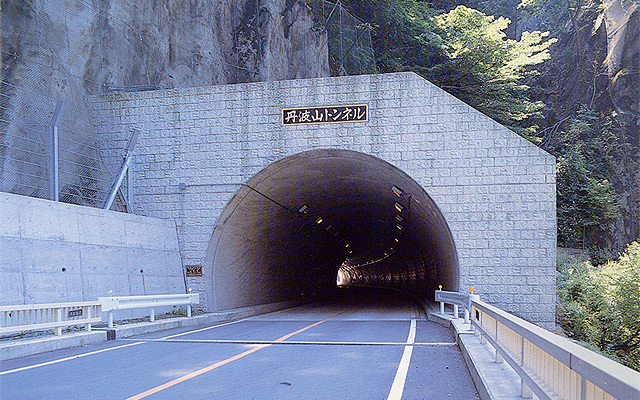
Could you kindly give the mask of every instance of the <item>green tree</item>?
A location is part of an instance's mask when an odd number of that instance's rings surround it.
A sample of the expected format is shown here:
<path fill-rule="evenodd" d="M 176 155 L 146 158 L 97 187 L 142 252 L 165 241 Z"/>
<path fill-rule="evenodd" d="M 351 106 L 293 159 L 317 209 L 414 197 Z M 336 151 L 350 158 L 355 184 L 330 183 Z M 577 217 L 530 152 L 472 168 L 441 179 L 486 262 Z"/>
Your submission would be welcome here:
<path fill-rule="evenodd" d="M 435 42 L 426 44 L 418 39 L 420 35 L 433 31 L 437 28 L 431 18 L 436 12 L 428 2 L 416 0 L 347 0 L 344 5 L 348 10 L 362 20 L 367 22 L 373 27 L 372 40 L 378 69 L 383 73 L 412 71 L 426 77 L 430 68 L 435 65 L 445 62 L 444 55 L 439 43 Z"/>
<path fill-rule="evenodd" d="M 640 371 L 640 242 L 632 242 L 617 260 L 610 261 L 600 267 L 595 267 L 589 262 L 582 263 L 578 262 L 559 263 L 557 284 L 559 300 L 557 311 L 558 322 L 568 336 L 595 348 L 610 357 L 630 367 Z"/>
<path fill-rule="evenodd" d="M 539 72 L 534 68 L 549 58 L 549 47 L 556 41 L 546 32 L 523 32 L 519 40 L 508 39 L 506 32 L 511 20 L 501 17 L 496 18 L 464 6 L 458 6 L 450 12 L 436 16 L 433 20 L 439 29 L 434 33 L 425 33 L 419 37 L 426 44 L 439 43 L 446 55 L 445 62 L 431 68 L 428 77 L 431 81 L 501 123 L 524 136 L 532 139 L 537 127 L 532 121 L 537 118 L 542 118 L 543 103 L 529 99 L 529 89 L 528 80 Z"/>
<path fill-rule="evenodd" d="M 610 117 L 601 117 L 595 112 L 583 106 L 568 125 L 568 129 L 560 134 L 561 140 L 552 150 L 558 157 L 557 178 L 558 240 L 560 245 L 568 247 L 585 246 L 590 248 L 594 257 L 598 249 L 608 248 L 612 223 L 620 216 L 619 205 L 614 186 L 620 181 L 615 161 L 620 158 L 621 146 L 618 141 L 615 121 Z M 597 264 L 606 260 L 594 259 Z"/>

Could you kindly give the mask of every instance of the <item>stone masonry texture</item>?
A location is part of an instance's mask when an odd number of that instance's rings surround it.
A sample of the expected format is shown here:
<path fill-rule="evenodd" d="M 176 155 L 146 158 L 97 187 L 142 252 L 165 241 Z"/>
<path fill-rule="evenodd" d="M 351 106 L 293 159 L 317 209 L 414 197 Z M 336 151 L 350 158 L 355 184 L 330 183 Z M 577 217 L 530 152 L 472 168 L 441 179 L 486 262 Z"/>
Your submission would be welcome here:
<path fill-rule="evenodd" d="M 327 148 L 339 148 L 365 153 L 383 159 L 404 171 L 423 187 L 441 210 L 453 235 L 458 254 L 461 291 L 473 286 L 483 300 L 547 328 L 554 327 L 556 235 L 555 159 L 529 142 L 413 73 L 392 74 L 308 79 L 125 93 L 93 98 L 92 106 L 111 122 L 101 134 L 105 146 L 124 147 L 133 128 L 141 130 L 133 165 L 135 213 L 176 221 L 182 258 L 185 265 L 202 264 L 217 218 L 242 183 L 273 162 L 304 151 Z M 370 116 L 368 122 L 283 126 L 281 119 L 282 108 L 354 104 L 368 104 Z M 197 290 L 198 279 L 187 282 Z"/>

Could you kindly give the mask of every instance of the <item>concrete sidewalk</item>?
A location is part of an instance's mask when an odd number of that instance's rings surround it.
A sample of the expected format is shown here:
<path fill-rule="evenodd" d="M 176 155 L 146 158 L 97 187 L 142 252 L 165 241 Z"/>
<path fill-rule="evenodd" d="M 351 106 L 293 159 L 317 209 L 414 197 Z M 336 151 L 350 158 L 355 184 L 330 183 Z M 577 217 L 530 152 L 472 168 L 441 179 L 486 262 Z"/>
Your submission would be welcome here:
<path fill-rule="evenodd" d="M 520 392 L 521 388 L 520 378 L 516 373 L 506 362 L 496 363 L 495 351 L 489 343 L 482 344 L 479 336 L 475 335 L 469 323 L 465 325 L 462 318 L 454 319 L 451 315 L 441 314 L 431 309 L 429 313 L 429 320 L 451 328 L 454 333 L 481 400 L 510 400 L 523 399 Z"/>

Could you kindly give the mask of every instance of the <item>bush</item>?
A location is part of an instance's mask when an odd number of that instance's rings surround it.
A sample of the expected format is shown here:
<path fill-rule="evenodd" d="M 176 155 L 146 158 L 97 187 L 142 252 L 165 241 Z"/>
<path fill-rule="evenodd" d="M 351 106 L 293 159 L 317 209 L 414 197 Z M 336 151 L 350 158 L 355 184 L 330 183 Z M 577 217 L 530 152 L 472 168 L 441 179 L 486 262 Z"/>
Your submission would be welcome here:
<path fill-rule="evenodd" d="M 557 292 L 560 300 L 557 309 L 557 321 L 569 337 L 582 342 L 597 349 L 605 355 L 640 372 L 640 242 L 632 242 L 617 260 L 610 261 L 599 267 L 595 267 L 589 262 L 580 262 L 574 259 L 559 260 L 557 275 Z"/>

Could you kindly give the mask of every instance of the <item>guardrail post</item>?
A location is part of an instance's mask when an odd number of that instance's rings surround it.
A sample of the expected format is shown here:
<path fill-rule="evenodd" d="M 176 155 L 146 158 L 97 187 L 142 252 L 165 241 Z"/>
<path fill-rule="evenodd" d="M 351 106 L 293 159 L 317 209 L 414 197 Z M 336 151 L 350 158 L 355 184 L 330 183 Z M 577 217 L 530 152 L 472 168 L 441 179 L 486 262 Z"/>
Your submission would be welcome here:
<path fill-rule="evenodd" d="M 152 308 L 150 310 L 150 321 L 153 322 L 155 321 L 155 310 L 156 309 Z"/>
<path fill-rule="evenodd" d="M 113 328 L 113 311 L 110 310 L 108 313 L 108 326 L 109 328 Z"/>
<path fill-rule="evenodd" d="M 445 303 L 442 301 L 440 301 L 440 314 L 444 314 L 445 312 Z M 442 285 L 439 285 L 439 290 L 437 291 L 442 291 Z"/>
<path fill-rule="evenodd" d="M 191 304 L 188 304 L 187 307 L 187 317 L 189 317 L 189 319 L 192 315 L 192 308 Z"/>
<path fill-rule="evenodd" d="M 455 319 L 459 318 L 459 309 L 458 305 L 454 304 L 453 307 L 453 316 Z"/>
<path fill-rule="evenodd" d="M 90 319 L 92 314 L 91 311 L 91 306 L 86 306 L 84 307 L 83 308 L 83 313 L 85 317 L 85 318 Z M 86 323 L 85 325 L 85 329 L 87 332 L 91 332 L 91 323 Z"/>
<path fill-rule="evenodd" d="M 59 308 L 55 308 L 55 316 L 54 321 L 57 322 L 61 322 L 62 320 L 62 308 L 58 307 Z M 55 335 L 57 336 L 61 336 L 62 334 L 62 327 L 60 326 L 56 326 L 55 329 Z"/>
<path fill-rule="evenodd" d="M 532 391 L 522 378 L 521 379 L 521 397 L 526 398 L 533 398 L 533 393 Z"/>

